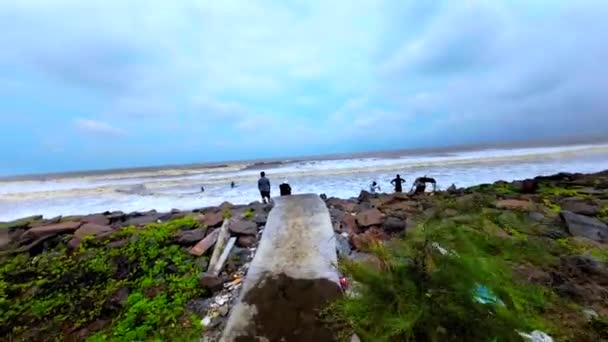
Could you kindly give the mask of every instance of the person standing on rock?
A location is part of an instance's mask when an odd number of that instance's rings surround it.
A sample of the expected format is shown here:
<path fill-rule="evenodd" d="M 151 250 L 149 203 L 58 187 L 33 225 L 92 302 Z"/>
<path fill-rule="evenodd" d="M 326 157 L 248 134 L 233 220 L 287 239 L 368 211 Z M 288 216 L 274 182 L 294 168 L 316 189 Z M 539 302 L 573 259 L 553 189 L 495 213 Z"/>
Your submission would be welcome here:
<path fill-rule="evenodd" d="M 391 182 L 394 186 L 395 192 L 402 192 L 402 184 L 406 182 L 405 180 L 401 178 L 399 174 L 397 174 L 395 180 L 394 178 Z"/>
<path fill-rule="evenodd" d="M 265 204 L 270 202 L 270 194 L 271 188 L 270 181 L 266 177 L 265 172 L 262 171 L 260 174 L 260 178 L 258 181 L 258 188 L 260 192 L 262 199 L 263 203 L 265 203 Z"/>
<path fill-rule="evenodd" d="M 374 180 L 370 186 L 370 193 L 375 194 L 376 194 L 377 191 L 381 191 L 380 187 L 375 180 Z"/>
<path fill-rule="evenodd" d="M 287 180 L 286 180 L 279 186 L 280 192 L 280 196 L 284 196 L 291 195 L 291 192 L 292 190 Z"/>

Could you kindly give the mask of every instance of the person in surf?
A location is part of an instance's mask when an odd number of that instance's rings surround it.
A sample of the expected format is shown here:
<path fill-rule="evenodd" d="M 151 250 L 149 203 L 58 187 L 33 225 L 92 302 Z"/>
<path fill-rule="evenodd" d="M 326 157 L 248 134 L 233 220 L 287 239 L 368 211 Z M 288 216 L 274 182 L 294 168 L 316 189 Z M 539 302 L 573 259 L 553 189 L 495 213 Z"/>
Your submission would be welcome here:
<path fill-rule="evenodd" d="M 271 187 L 270 182 L 266 176 L 265 172 L 262 171 L 260 174 L 260 177 L 258 181 L 258 188 L 264 204 L 269 203 L 271 199 L 270 197 Z"/>
<path fill-rule="evenodd" d="M 285 180 L 279 187 L 280 191 L 280 195 L 283 196 L 291 195 L 291 193 L 292 189 L 287 180 Z"/>
<path fill-rule="evenodd" d="M 401 178 L 399 174 L 397 174 L 395 180 L 394 178 L 391 182 L 394 186 L 394 191 L 397 192 L 402 192 L 402 184 L 406 182 L 405 180 Z"/>
<path fill-rule="evenodd" d="M 375 194 L 378 192 L 376 191 L 381 191 L 380 187 L 377 183 L 376 181 L 373 181 L 370 186 L 370 193 Z"/>

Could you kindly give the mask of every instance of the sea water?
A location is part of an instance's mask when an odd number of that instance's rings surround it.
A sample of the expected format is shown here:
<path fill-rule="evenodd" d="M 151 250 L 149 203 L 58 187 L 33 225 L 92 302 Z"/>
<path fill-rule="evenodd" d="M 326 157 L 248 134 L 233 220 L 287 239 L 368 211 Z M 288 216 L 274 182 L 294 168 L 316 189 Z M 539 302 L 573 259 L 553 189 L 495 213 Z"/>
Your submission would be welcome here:
<path fill-rule="evenodd" d="M 155 170 L 124 172 L 112 172 L 90 175 L 79 175 L 11 180 L 0 180 L 0 222 L 37 214 L 52 217 L 60 215 L 76 215 L 117 210 L 126 212 L 151 210 L 166 211 L 175 208 L 184 210 L 216 205 L 226 201 L 236 204 L 244 204 L 261 199 L 257 190 L 257 180 L 263 168 L 271 182 L 273 195 L 278 195 L 278 185 L 285 180 L 289 181 L 294 193 L 313 193 L 344 198 L 357 196 L 361 190 L 368 189 L 371 182 L 376 181 L 383 191 L 392 191 L 390 180 L 398 174 L 407 181 L 403 189 L 408 190 L 415 178 L 426 175 L 436 179 L 440 188 L 446 188 L 452 184 L 463 187 L 500 180 L 507 181 L 563 172 L 596 172 L 608 169 L 608 145 L 582 145 L 578 146 L 509 149 L 490 149 L 460 152 L 415 154 L 380 153 L 367 157 L 289 161 L 262 166 L 249 163 L 234 163 L 219 167 L 167 168 Z M 230 182 L 235 182 L 237 187 L 231 188 Z"/>

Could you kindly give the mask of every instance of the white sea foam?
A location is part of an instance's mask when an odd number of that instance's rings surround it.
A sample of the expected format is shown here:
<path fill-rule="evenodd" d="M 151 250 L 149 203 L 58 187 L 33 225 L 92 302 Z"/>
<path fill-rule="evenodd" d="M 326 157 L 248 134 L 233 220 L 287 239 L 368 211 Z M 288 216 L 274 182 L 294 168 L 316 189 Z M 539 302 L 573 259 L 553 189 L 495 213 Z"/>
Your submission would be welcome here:
<path fill-rule="evenodd" d="M 210 168 L 169 169 L 154 171 L 141 171 L 129 173 L 113 173 L 44 180 L 0 181 L 0 222 L 34 214 L 49 216 L 92 213 L 110 210 L 135 211 L 154 209 L 165 211 L 175 208 L 188 209 L 219 204 L 224 201 L 235 203 L 247 203 L 259 199 L 256 185 L 259 169 L 248 169 L 245 164 L 233 164 L 226 167 Z M 361 189 L 366 189 L 372 180 L 376 180 L 385 191 L 390 190 L 389 180 L 398 172 L 411 184 L 412 179 L 425 174 L 437 178 L 440 187 L 446 187 L 453 183 L 462 186 L 493 182 L 500 179 L 511 180 L 562 172 L 595 172 L 608 169 L 608 145 L 592 146 L 580 146 L 474 151 L 397 157 L 393 158 L 361 158 L 291 162 L 275 165 L 268 165 L 266 169 L 275 191 L 279 181 L 285 178 L 289 179 L 295 192 L 325 193 L 329 196 L 348 198 L 357 195 Z M 233 189 L 228 185 L 233 180 L 239 185 Z M 200 186 L 205 186 L 205 192 L 200 192 Z"/>

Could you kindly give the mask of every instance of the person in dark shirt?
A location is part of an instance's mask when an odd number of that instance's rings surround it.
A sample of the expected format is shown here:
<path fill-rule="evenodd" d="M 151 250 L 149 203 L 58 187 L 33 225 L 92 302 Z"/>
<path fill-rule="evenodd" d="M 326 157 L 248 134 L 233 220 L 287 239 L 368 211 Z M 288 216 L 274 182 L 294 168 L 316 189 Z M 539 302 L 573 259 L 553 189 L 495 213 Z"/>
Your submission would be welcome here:
<path fill-rule="evenodd" d="M 234 181 L 232 181 L 230 185 L 232 187 L 230 188 L 235 188 L 236 185 Z"/>
<path fill-rule="evenodd" d="M 258 181 L 258 188 L 260 192 L 262 199 L 263 203 L 269 203 L 271 199 L 270 198 L 270 192 L 271 188 L 270 181 L 265 176 L 265 172 L 261 172 L 260 174 L 260 178 Z"/>
<path fill-rule="evenodd" d="M 283 196 L 291 195 L 291 192 L 292 190 L 286 179 L 279 187 L 280 191 L 280 195 Z"/>
<path fill-rule="evenodd" d="M 401 178 L 399 174 L 397 174 L 395 180 L 394 178 L 391 182 L 394 186 L 395 192 L 402 192 L 402 184 L 406 182 L 405 180 Z"/>

